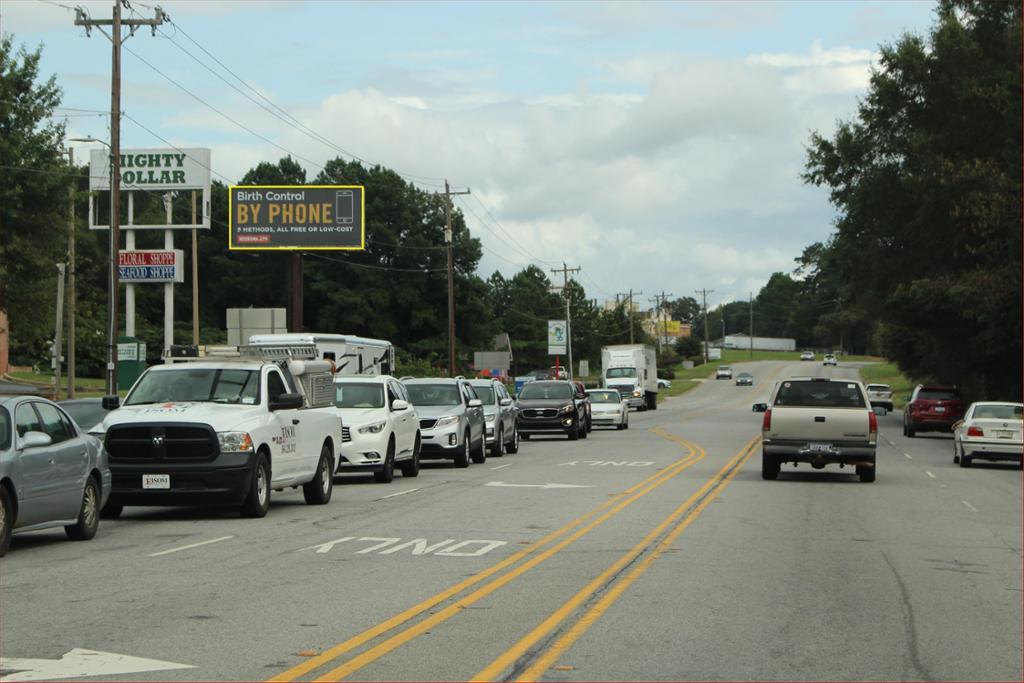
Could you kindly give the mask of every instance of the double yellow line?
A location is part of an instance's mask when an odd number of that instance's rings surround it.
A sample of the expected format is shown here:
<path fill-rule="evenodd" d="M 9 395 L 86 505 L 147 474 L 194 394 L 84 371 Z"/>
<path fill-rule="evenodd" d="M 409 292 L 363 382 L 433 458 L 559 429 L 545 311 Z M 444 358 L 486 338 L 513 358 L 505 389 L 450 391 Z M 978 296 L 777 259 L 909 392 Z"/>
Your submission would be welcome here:
<path fill-rule="evenodd" d="M 337 660 L 343 655 L 393 630 L 474 586 L 525 560 L 514 568 L 440 610 L 400 631 L 315 679 L 319 681 L 334 681 L 342 679 L 456 615 L 463 609 L 479 601 L 545 561 L 608 520 L 636 501 L 658 488 L 706 456 L 704 448 L 656 428 L 652 431 L 683 445 L 688 451 L 685 456 L 658 472 L 606 501 L 596 508 L 493 566 L 474 575 L 379 624 L 273 677 L 269 681 L 293 681 Z"/>
<path fill-rule="evenodd" d="M 470 680 L 475 682 L 496 680 L 530 653 L 530 650 L 554 631 L 588 600 L 603 592 L 602 598 L 578 617 L 574 624 L 538 655 L 534 654 L 532 663 L 518 671 L 510 672 L 516 681 L 536 681 L 595 623 L 636 579 L 667 549 L 702 511 L 712 502 L 738 472 L 755 451 L 760 437 L 755 437 L 696 492 L 680 505 L 642 540 L 556 610 L 539 625 Z M 623 578 L 616 580 L 617 574 L 642 556 L 642 560 Z"/>

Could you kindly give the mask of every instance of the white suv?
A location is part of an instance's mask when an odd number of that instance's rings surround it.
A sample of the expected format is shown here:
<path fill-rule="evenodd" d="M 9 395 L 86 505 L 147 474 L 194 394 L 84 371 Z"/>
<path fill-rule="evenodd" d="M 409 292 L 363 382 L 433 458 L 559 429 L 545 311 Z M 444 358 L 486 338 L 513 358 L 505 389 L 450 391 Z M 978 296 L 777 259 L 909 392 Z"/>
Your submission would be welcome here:
<path fill-rule="evenodd" d="M 377 482 L 388 483 L 392 481 L 395 467 L 399 467 L 404 477 L 418 476 L 421 439 L 417 415 L 409 400 L 405 387 L 393 377 L 383 375 L 370 377 L 334 377 L 336 411 L 342 421 L 342 446 L 336 473 L 372 471 Z"/>

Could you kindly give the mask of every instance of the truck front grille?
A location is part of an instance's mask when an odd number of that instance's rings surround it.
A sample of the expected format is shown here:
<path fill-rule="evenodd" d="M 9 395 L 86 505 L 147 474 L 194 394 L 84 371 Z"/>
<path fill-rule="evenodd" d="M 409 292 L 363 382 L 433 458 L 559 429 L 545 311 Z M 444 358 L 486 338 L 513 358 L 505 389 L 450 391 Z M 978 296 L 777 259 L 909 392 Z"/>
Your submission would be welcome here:
<path fill-rule="evenodd" d="M 114 425 L 108 430 L 105 439 L 105 446 L 111 462 L 146 462 L 163 460 L 184 461 L 203 461 L 215 459 L 219 454 L 219 443 L 216 433 L 210 426 L 201 424 L 163 423 Z"/>

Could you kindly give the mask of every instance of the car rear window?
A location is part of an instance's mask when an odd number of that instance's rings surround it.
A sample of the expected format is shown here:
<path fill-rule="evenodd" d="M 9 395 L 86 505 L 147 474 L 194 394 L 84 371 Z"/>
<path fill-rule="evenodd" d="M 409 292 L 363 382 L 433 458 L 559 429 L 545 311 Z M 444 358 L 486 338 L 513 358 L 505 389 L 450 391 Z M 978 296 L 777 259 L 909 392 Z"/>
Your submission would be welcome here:
<path fill-rule="evenodd" d="M 1015 420 L 1021 420 L 1024 413 L 1021 405 L 979 405 L 975 409 L 972 417 L 978 419 L 985 418 L 992 419 Z"/>
<path fill-rule="evenodd" d="M 917 400 L 960 400 L 960 393 L 956 390 L 934 390 L 922 389 L 917 396 Z"/>
<path fill-rule="evenodd" d="M 816 407 L 841 407 L 862 408 L 866 407 L 858 384 L 851 382 L 841 382 L 809 381 L 788 381 L 783 383 L 776 396 L 774 405 L 779 406 Z"/>

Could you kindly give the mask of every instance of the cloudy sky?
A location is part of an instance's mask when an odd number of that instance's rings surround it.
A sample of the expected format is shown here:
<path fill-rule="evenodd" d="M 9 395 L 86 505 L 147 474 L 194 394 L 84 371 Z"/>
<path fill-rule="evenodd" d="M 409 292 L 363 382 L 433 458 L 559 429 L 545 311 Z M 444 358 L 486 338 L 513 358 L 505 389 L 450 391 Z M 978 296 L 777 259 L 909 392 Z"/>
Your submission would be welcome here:
<path fill-rule="evenodd" d="M 292 154 L 313 177 L 325 161 L 340 154 L 391 167 L 426 190 L 438 190 L 444 179 L 473 193 L 455 200 L 485 248 L 480 273 L 513 273 L 528 264 L 580 266 L 589 297 L 604 299 L 629 289 L 693 296 L 697 288 L 713 289 L 709 304 L 748 297 L 776 271 L 790 271 L 805 245 L 829 237 L 834 213 L 823 190 L 803 185 L 799 178 L 811 130 L 830 135 L 838 119 L 850 118 L 865 90 L 878 47 L 906 32 L 924 33 L 933 20 L 934 3 L 918 1 L 682 2 L 242 2 L 163 1 L 171 20 L 154 36 L 142 29 L 124 45 L 122 144 L 127 147 L 211 147 L 213 171 L 225 182 L 235 182 L 254 164 Z M 0 5 L 0 28 L 30 48 L 43 44 L 43 74 L 58 76 L 71 137 L 109 138 L 110 46 L 104 35 L 74 26 L 73 6 L 82 5 L 93 18 L 110 18 L 112 3 L 65 0 L 4 0 Z M 128 17 L 152 17 L 155 1 L 132 2 Z"/>

